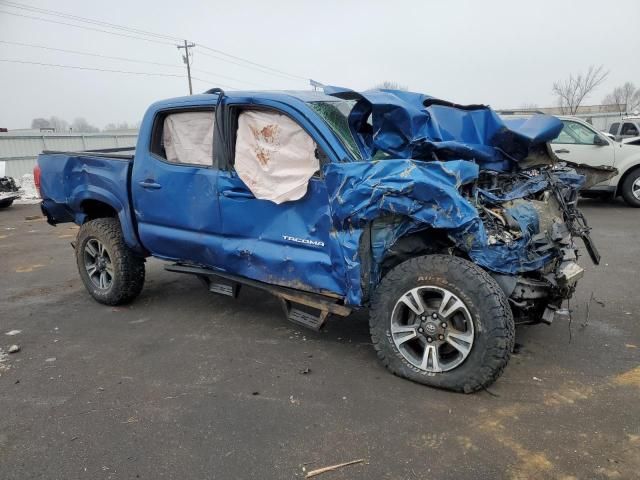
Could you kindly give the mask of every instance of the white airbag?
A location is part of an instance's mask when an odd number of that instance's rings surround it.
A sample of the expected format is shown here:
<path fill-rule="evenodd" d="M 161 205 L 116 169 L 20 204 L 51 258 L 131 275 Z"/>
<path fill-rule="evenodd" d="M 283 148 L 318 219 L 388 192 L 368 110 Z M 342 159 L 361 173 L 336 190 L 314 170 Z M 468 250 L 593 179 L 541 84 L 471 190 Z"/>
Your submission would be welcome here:
<path fill-rule="evenodd" d="M 182 112 L 168 115 L 164 120 L 163 137 L 163 143 L 167 160 L 171 162 L 212 166 L 213 131 L 214 121 L 214 112 Z"/>
<path fill-rule="evenodd" d="M 309 180 L 319 168 L 319 162 L 315 155 L 316 145 L 313 139 L 295 122 L 285 115 L 274 112 L 256 111 L 245 111 L 239 114 L 235 158 L 235 170 L 256 198 L 270 200 L 277 204 L 302 198 L 306 193 Z"/>

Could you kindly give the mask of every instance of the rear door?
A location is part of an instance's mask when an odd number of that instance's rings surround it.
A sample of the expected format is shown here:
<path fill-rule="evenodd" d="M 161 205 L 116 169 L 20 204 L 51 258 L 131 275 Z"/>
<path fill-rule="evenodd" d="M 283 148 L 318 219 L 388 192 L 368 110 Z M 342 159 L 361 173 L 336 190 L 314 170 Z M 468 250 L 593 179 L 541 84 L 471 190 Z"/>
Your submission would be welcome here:
<path fill-rule="evenodd" d="M 221 165 L 218 180 L 222 228 L 225 239 L 223 268 L 228 271 L 260 281 L 312 292 L 343 296 L 346 290 L 344 262 L 338 241 L 332 233 L 332 224 L 326 187 L 320 171 L 322 165 L 327 159 L 313 126 L 298 113 L 259 106 L 260 118 L 281 118 L 265 125 L 255 124 L 245 127 L 246 131 L 238 133 L 239 119 L 243 112 L 256 110 L 257 105 L 234 105 L 226 118 L 232 128 L 224 130 L 229 133 L 229 155 L 225 166 Z M 259 175 L 247 181 L 252 184 L 251 190 L 240 177 L 247 179 L 246 172 L 252 168 L 237 164 L 243 168 L 236 169 L 236 158 L 251 156 L 252 148 L 258 161 L 253 163 L 259 168 L 269 162 L 276 167 L 272 172 L 283 173 L 277 168 L 287 168 L 290 174 L 270 178 Z M 313 162 L 312 156 L 316 156 L 317 171 L 306 169 L 310 178 L 303 180 L 302 190 L 288 189 L 295 184 L 290 175 L 297 175 L 295 162 Z M 281 191 L 294 192 L 293 197 L 282 201 Z M 257 144 L 246 136 L 262 137 L 263 143 Z M 287 158 L 277 157 L 283 150 L 292 154 Z M 287 116 L 288 122 L 282 122 L 282 115 Z M 307 150 L 312 143 L 315 150 Z M 246 141 L 252 146 L 241 144 Z"/>
<path fill-rule="evenodd" d="M 206 265 L 215 265 L 222 240 L 221 233 L 221 223 L 217 191 L 218 170 L 214 166 L 214 112 L 212 108 L 193 107 L 159 111 L 155 115 L 148 148 L 143 150 L 138 148 L 132 174 L 132 193 L 140 240 L 145 248 L 156 256 L 173 260 L 179 260 Z"/>
<path fill-rule="evenodd" d="M 552 149 L 560 159 L 580 164 L 584 164 L 592 166 L 614 166 L 615 160 L 615 150 L 613 142 L 594 130 L 578 122 L 570 120 L 562 120 L 564 126 L 558 137 L 551 142 Z M 596 136 L 602 140 L 600 145 L 596 143 Z"/>

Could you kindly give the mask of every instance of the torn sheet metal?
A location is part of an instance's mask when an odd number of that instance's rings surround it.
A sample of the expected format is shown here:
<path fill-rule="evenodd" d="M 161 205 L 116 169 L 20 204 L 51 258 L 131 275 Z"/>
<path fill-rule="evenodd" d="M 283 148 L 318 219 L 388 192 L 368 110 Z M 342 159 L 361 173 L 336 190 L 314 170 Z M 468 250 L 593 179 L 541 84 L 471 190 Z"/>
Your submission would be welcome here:
<path fill-rule="evenodd" d="M 458 105 L 422 94 L 395 90 L 372 90 L 360 92 L 338 87 L 325 87 L 325 93 L 344 99 L 352 99 L 357 101 L 348 118 L 350 127 L 364 158 L 377 158 L 381 154 L 390 158 L 409 158 L 427 160 L 441 160 L 462 159 L 475 161 L 484 169 L 499 171 L 512 171 L 518 162 L 527 158 L 535 146 L 553 140 L 562 130 L 562 122 L 553 116 L 536 115 L 508 125 L 486 105 Z"/>
<path fill-rule="evenodd" d="M 319 168 L 319 162 L 315 155 L 316 145 L 310 135 L 288 116 L 272 111 L 247 110 L 240 113 L 238 120 L 235 160 L 235 168 L 239 176 L 256 198 L 272 201 L 277 204 L 298 199 L 304 196 L 310 179 Z"/>
<path fill-rule="evenodd" d="M 392 159 L 383 161 L 330 164 L 325 168 L 325 177 L 334 224 L 341 240 L 347 261 L 348 303 L 357 303 L 360 299 L 360 287 L 361 275 L 358 251 L 364 224 L 383 215 L 394 215 L 407 220 L 376 231 L 371 241 L 373 261 L 371 282 L 374 286 L 379 279 L 379 265 L 386 251 L 398 239 L 408 233 L 428 228 L 443 229 L 451 240 L 477 264 L 493 272 L 510 275 L 541 269 L 558 255 L 558 250 L 550 247 L 549 240 L 541 233 L 538 210 L 529 202 L 508 202 L 546 188 L 550 174 L 555 182 L 563 183 L 561 177 L 578 182 L 582 178 L 569 170 L 533 175 L 502 197 L 478 190 L 478 195 L 486 198 L 479 200 L 461 195 L 460 188 L 477 180 L 479 173 L 478 165 L 470 161 L 426 162 L 408 159 Z M 479 201 L 505 203 L 504 214 L 516 227 L 519 235 L 496 240 L 488 231 L 479 213 Z"/>

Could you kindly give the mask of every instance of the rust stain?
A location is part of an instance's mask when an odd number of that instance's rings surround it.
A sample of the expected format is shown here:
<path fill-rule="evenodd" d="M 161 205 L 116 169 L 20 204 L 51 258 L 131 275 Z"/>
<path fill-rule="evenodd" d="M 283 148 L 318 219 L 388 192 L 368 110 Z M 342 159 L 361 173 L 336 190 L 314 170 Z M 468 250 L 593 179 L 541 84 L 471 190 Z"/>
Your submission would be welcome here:
<path fill-rule="evenodd" d="M 593 394 L 593 388 L 585 386 L 564 386 L 560 389 L 558 391 L 545 393 L 544 404 L 548 406 L 569 405 L 573 404 L 577 401 L 586 400 Z"/>
<path fill-rule="evenodd" d="M 17 267 L 15 271 L 17 273 L 26 273 L 31 272 L 36 269 L 44 267 L 46 265 L 40 264 L 32 264 L 34 265 L 21 266 Z"/>
<path fill-rule="evenodd" d="M 618 385 L 627 386 L 632 386 L 640 388 L 640 366 L 621 374 L 617 375 L 614 379 L 614 383 Z"/>

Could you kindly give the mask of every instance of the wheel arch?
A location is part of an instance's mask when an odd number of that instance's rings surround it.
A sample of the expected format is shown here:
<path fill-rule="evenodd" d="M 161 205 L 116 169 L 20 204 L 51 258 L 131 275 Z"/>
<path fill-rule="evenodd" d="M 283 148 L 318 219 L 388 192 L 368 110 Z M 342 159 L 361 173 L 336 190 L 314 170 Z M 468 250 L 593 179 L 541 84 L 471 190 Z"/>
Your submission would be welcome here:
<path fill-rule="evenodd" d="M 621 176 L 616 186 L 616 190 L 615 195 L 616 197 L 622 195 L 622 186 L 628 177 L 628 176 L 637 171 L 640 170 L 640 163 L 634 165 L 629 167 Z"/>
<path fill-rule="evenodd" d="M 72 193 L 74 200 L 73 205 L 70 205 L 75 215 L 75 224 L 82 225 L 88 221 L 100 218 L 117 218 L 120 224 L 123 237 L 126 243 L 134 250 L 140 254 L 146 255 L 146 252 L 139 241 L 133 219 L 130 213 L 128 204 L 123 204 L 121 200 L 114 194 L 106 190 L 96 187 L 90 187 Z"/>

